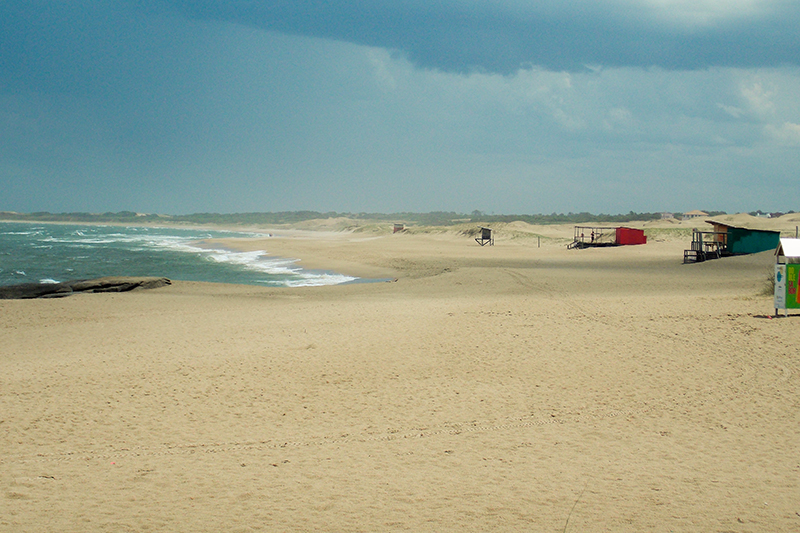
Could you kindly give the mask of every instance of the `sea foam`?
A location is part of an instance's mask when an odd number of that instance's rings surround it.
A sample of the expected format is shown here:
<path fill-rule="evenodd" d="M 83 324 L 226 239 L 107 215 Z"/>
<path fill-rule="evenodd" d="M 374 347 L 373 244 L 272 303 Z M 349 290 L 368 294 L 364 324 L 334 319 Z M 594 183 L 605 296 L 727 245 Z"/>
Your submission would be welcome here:
<path fill-rule="evenodd" d="M 296 265 L 297 259 L 276 257 L 263 250 L 243 252 L 202 246 L 204 240 L 231 237 L 240 238 L 263 236 L 257 233 L 140 227 L 61 225 L 32 226 L 24 223 L 0 223 L 0 249 L 7 250 L 0 259 L 0 285 L 20 282 L 22 277 L 50 282 L 59 280 L 84 279 L 113 275 L 152 276 L 165 276 L 177 280 L 217 282 L 290 287 L 329 285 L 345 283 L 359 279 L 331 272 L 305 270 Z"/>

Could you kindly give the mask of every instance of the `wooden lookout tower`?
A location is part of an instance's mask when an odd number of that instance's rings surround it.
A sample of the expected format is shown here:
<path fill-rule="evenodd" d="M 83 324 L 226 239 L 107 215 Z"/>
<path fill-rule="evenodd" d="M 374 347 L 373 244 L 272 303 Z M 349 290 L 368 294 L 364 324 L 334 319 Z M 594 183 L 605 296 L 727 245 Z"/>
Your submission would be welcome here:
<path fill-rule="evenodd" d="M 491 228 L 481 227 L 480 230 L 480 237 L 476 238 L 476 242 L 482 246 L 487 245 L 485 244 L 494 245 L 494 240 Z"/>

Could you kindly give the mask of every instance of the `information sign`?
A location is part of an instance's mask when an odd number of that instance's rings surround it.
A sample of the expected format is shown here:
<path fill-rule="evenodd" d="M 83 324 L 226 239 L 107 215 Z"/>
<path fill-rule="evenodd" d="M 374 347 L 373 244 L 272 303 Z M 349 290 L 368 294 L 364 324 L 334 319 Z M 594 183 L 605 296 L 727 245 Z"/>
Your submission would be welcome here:
<path fill-rule="evenodd" d="M 775 264 L 775 281 L 774 304 L 775 309 L 795 309 L 800 308 L 799 294 L 800 280 L 800 264 Z"/>

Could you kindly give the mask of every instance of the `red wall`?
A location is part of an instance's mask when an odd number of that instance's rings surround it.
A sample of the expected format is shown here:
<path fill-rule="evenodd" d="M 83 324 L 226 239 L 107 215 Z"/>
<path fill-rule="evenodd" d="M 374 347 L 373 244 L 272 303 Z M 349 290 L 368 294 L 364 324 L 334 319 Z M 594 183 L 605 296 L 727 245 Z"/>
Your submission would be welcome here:
<path fill-rule="evenodd" d="M 616 244 L 621 245 L 629 245 L 646 244 L 647 240 L 643 230 L 621 227 L 616 229 Z"/>

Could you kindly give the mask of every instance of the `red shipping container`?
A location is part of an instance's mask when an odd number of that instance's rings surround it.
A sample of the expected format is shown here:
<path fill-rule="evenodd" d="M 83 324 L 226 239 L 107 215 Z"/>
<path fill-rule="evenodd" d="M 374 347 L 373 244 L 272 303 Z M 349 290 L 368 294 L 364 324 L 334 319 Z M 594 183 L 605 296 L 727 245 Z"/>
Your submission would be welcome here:
<path fill-rule="evenodd" d="M 623 227 L 616 228 L 616 245 L 631 245 L 646 244 L 647 240 L 643 230 Z"/>

